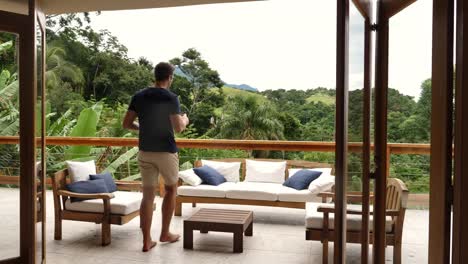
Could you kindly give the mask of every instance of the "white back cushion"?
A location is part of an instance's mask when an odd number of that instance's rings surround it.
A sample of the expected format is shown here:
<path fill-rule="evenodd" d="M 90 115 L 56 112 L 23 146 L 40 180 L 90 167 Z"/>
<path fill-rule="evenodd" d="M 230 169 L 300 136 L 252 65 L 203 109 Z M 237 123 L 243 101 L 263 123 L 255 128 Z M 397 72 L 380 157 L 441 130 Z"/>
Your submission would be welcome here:
<path fill-rule="evenodd" d="M 195 173 L 193 170 L 194 169 L 187 169 L 189 170 L 179 171 L 179 177 L 186 183 L 192 186 L 197 186 L 201 184 L 202 182 L 201 178 L 197 175 Z"/>
<path fill-rule="evenodd" d="M 262 182 L 279 183 L 283 183 L 285 179 L 286 161 L 281 162 L 277 162 L 257 161 L 246 159 L 246 174 L 245 181 L 252 182 Z"/>
<path fill-rule="evenodd" d="M 310 169 L 306 169 L 309 170 L 314 171 L 318 171 L 322 172 L 321 176 L 324 175 L 331 175 L 332 168 L 314 168 Z M 301 170 L 303 169 L 299 168 L 291 168 L 293 169 L 289 169 L 288 172 L 289 177 L 293 176 L 296 173 Z"/>
<path fill-rule="evenodd" d="M 72 182 L 83 181 L 89 180 L 90 179 L 89 175 L 92 174 L 96 174 L 96 168 L 94 160 L 90 160 L 92 161 L 83 162 L 73 161 L 66 161 L 66 162 L 70 176 Z"/>
<path fill-rule="evenodd" d="M 239 182 L 240 178 L 239 174 L 241 163 L 242 162 L 221 162 L 217 161 L 201 160 L 203 166 L 206 165 L 214 169 L 220 173 L 228 182 Z"/>
<path fill-rule="evenodd" d="M 318 193 L 330 190 L 330 189 L 335 183 L 335 177 L 330 175 L 322 174 L 320 177 L 315 180 L 311 182 L 308 188 L 310 192 L 314 194 L 318 194 Z"/>

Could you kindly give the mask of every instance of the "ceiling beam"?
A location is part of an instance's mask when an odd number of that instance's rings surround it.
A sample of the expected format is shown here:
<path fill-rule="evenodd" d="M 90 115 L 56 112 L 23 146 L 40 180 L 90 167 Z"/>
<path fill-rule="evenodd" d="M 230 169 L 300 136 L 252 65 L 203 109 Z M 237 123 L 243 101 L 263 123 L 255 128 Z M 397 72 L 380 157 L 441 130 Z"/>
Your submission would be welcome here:
<path fill-rule="evenodd" d="M 384 4 L 384 13 L 385 17 L 389 19 L 393 16 L 397 14 L 418 0 L 381 0 Z"/>
<path fill-rule="evenodd" d="M 113 0 L 69 0 L 65 1 L 61 0 L 41 0 L 43 9 L 46 14 L 54 14 L 73 13 L 82 12 L 101 11 L 122 10 L 143 9 L 158 8 L 171 7 L 184 6 L 208 4 L 227 3 L 242 2 L 263 1 L 261 0 L 176 0 L 178 1 L 170 0 L 121 0 L 117 1 Z"/>
<path fill-rule="evenodd" d="M 352 1 L 357 9 L 365 19 L 371 19 L 372 17 L 372 5 L 371 0 L 352 0 Z"/>

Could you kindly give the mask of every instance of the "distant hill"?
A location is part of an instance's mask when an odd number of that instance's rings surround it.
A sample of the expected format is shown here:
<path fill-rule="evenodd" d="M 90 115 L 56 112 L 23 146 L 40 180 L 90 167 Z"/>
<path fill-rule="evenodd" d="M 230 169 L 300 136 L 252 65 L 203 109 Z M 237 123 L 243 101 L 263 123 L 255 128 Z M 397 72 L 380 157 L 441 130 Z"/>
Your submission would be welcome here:
<path fill-rule="evenodd" d="M 263 101 L 269 100 L 262 95 L 262 94 L 249 91 L 250 90 L 244 90 L 230 87 L 226 85 L 222 88 L 224 93 L 227 97 L 232 96 L 240 96 L 245 97 L 252 96 L 257 98 L 260 100 L 265 100 Z"/>
<path fill-rule="evenodd" d="M 225 84 L 225 86 L 237 89 L 250 91 L 254 92 L 258 92 L 258 89 L 250 86 L 246 84 L 242 84 L 238 85 L 234 84 Z"/>
<path fill-rule="evenodd" d="M 324 93 L 320 93 L 319 91 L 319 93 L 312 95 L 305 100 L 309 103 L 314 102 L 321 102 L 327 105 L 334 105 L 336 100 L 335 97 L 329 95 Z"/>

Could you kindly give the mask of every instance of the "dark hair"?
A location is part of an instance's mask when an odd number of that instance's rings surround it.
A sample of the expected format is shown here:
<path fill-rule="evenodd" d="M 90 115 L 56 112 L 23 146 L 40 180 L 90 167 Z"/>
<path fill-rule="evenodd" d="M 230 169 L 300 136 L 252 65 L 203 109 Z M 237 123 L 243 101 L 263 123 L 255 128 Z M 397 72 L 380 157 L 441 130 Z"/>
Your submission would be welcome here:
<path fill-rule="evenodd" d="M 155 79 L 159 82 L 168 80 L 171 75 L 173 75 L 175 68 L 174 66 L 169 63 L 165 62 L 159 62 L 155 67 L 154 72 Z"/>

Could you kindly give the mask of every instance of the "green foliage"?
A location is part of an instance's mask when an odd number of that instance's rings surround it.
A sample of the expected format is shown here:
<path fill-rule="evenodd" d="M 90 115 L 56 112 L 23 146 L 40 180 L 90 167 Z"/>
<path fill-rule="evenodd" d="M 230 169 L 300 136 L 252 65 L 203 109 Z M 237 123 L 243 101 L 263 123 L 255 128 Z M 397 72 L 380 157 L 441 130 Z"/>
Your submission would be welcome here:
<path fill-rule="evenodd" d="M 100 102 L 91 107 L 83 110 L 80 114 L 77 122 L 75 126 L 72 130 L 69 136 L 74 137 L 92 137 L 96 136 L 97 126 L 103 105 Z M 73 159 L 85 157 L 89 156 L 91 150 L 91 146 L 71 146 L 66 150 L 65 155 L 66 160 Z"/>

